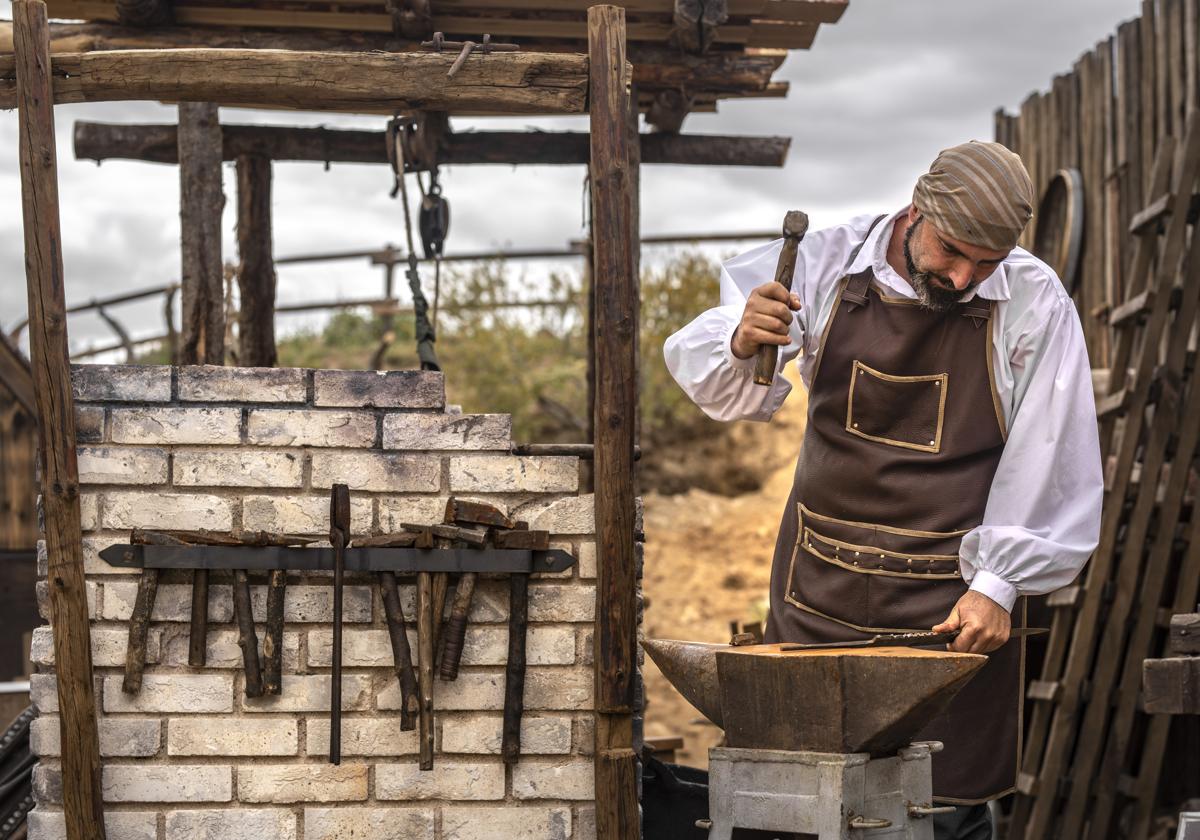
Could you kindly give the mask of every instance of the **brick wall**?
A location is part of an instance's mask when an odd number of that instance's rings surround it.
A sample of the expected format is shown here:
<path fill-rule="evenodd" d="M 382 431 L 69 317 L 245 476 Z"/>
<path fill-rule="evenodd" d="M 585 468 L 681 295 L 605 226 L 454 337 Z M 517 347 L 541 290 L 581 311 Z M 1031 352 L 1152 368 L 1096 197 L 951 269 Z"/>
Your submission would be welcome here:
<path fill-rule="evenodd" d="M 103 785 L 110 839 L 465 840 L 504 837 L 571 839 L 593 837 L 592 631 L 596 567 L 592 497 L 580 496 L 576 458 L 512 456 L 508 415 L 458 415 L 445 410 L 442 374 L 411 371 L 387 373 L 266 369 L 88 366 L 75 368 L 84 548 L 100 721 Z M 332 591 L 328 574 L 289 575 L 285 613 L 282 696 L 247 700 L 228 577 L 212 573 L 206 668 L 187 667 L 190 572 L 163 572 L 150 628 L 144 686 L 137 696 L 121 692 L 127 628 L 137 586 L 137 571 L 109 567 L 97 554 L 107 545 L 128 540 L 128 529 L 247 529 L 326 537 L 329 487 L 339 481 L 351 486 L 353 535 L 399 531 L 401 522 L 437 523 L 449 494 L 485 501 L 552 533 L 552 541 L 580 559 L 575 569 L 531 581 L 522 760 L 510 769 L 499 758 L 507 634 L 507 581 L 481 579 L 475 596 L 460 677 L 454 683 L 435 682 L 436 756 L 432 772 L 417 770 L 417 733 L 399 730 L 399 695 L 380 597 L 372 575 L 346 576 L 342 765 L 328 764 Z M 32 698 L 40 713 L 33 730 L 37 808 L 30 817 L 30 840 L 63 837 L 59 725 L 50 628 L 34 632 Z M 265 615 L 265 579 L 251 579 L 260 643 Z M 401 580 L 406 617 L 415 620 L 413 585 Z M 45 616 L 45 581 L 37 593 Z"/>

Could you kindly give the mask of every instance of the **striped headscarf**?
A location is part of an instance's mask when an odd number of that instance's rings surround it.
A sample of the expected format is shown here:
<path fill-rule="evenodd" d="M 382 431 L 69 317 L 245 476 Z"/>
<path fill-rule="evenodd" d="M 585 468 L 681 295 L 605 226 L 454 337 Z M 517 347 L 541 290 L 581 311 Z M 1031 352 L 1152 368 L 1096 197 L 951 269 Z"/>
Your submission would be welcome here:
<path fill-rule="evenodd" d="M 1001 145 L 993 142 L 971 141 L 940 152 L 927 173 L 918 180 L 913 195 L 913 205 L 937 228 L 950 236 L 971 244 L 997 251 L 1005 251 L 1013 248 L 1032 215 L 1034 195 L 1031 180 L 1019 156 Z"/>

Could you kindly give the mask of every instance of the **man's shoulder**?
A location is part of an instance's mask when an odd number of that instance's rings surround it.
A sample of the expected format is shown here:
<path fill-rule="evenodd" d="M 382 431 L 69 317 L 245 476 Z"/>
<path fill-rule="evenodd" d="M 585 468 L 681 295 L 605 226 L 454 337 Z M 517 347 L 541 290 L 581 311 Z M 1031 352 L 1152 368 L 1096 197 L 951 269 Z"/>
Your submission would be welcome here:
<path fill-rule="evenodd" d="M 1051 309 L 1065 305 L 1073 305 L 1071 298 L 1054 269 L 1045 262 L 1023 248 L 1015 247 L 1003 263 L 1011 302 L 1019 306 Z"/>

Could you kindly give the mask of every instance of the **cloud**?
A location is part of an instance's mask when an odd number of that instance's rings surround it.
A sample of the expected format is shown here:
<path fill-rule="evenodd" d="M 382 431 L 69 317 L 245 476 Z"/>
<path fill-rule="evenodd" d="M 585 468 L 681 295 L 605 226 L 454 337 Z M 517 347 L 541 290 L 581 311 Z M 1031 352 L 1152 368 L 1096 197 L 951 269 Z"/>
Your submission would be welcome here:
<path fill-rule="evenodd" d="M 913 182 L 941 148 L 972 137 L 990 138 L 995 107 L 1015 108 L 1033 90 L 1047 88 L 1054 74 L 1067 71 L 1079 55 L 1140 10 L 1139 0 L 1007 0 L 1003 3 L 948 3 L 943 0 L 854 0 L 840 24 L 822 27 L 813 50 L 791 54 L 780 73 L 792 85 L 789 98 L 722 103 L 718 114 L 693 114 L 684 126 L 687 132 L 787 135 L 793 138 L 788 164 L 782 171 L 662 166 L 642 170 L 642 226 L 645 233 L 773 229 L 788 209 L 805 208 L 816 225 L 832 224 L 849 215 L 897 208 L 906 202 Z M 123 122 L 170 122 L 176 109 L 152 103 L 129 102 L 58 107 L 56 114 L 68 302 L 168 282 L 178 277 L 178 176 L 175 167 L 111 161 L 100 167 L 72 159 L 70 126 L 77 119 Z M 453 210 L 448 249 L 462 251 L 499 247 L 557 247 L 582 234 L 583 167 L 448 167 L 441 178 Z M 284 164 L 274 167 L 274 238 L 276 255 L 370 248 L 403 241 L 403 217 L 398 203 L 389 199 L 391 173 L 379 166 Z M 9 325 L 23 315 L 25 296 L 15 112 L 0 112 L 0 324 Z M 280 299 L 293 300 L 379 294 L 382 272 L 362 260 L 280 268 Z M 225 109 L 221 118 L 228 122 L 382 128 L 382 118 Z M 584 120 L 456 120 L 457 128 L 585 130 Z M 162 328 L 157 302 L 118 309 L 138 333 Z M 225 256 L 235 260 L 235 177 L 226 165 Z M 106 328 L 93 317 L 71 321 L 73 345 L 110 339 Z M 0 16 L 10 16 L 10 3 L 0 0 Z"/>

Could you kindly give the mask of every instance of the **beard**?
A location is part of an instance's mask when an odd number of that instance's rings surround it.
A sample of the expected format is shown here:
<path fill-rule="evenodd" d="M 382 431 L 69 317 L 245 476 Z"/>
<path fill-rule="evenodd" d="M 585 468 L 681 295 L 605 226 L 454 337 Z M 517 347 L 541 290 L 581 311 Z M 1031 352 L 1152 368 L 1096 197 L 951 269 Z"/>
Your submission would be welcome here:
<path fill-rule="evenodd" d="M 910 242 L 919 225 L 925 220 L 920 218 L 905 231 L 903 250 L 910 283 L 917 294 L 918 300 L 923 307 L 932 311 L 942 313 L 952 310 L 973 287 L 972 285 L 961 291 L 957 290 L 949 279 L 936 273 L 920 270 L 916 265 L 911 249 Z"/>

